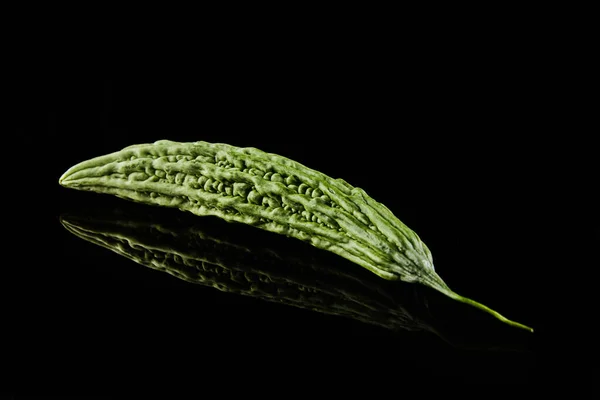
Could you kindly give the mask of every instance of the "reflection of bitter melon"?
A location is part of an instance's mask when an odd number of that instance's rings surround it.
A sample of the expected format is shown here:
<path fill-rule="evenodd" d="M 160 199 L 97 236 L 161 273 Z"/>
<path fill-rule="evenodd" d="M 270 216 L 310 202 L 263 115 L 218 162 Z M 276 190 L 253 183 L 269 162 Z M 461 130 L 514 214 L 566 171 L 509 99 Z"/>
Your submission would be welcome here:
<path fill-rule="evenodd" d="M 531 328 L 510 320 L 484 305 L 454 293 L 434 270 L 431 252 L 415 233 L 400 221 L 388 208 L 374 200 L 363 190 L 353 186 L 340 179 L 334 179 L 290 159 L 253 148 L 240 148 L 229 145 L 203 142 L 181 143 L 163 140 L 154 143 L 129 146 L 120 151 L 81 162 L 68 170 L 59 180 L 62 185 L 71 188 L 111 194 L 134 201 L 176 208 L 200 215 L 214 215 L 230 222 L 239 222 L 311 243 L 315 247 L 335 253 L 386 279 L 421 283 L 459 301 L 472 305 L 493 315 L 505 323 L 530 330 Z"/>
<path fill-rule="evenodd" d="M 125 215 L 113 214 L 95 215 L 62 215 L 61 222 L 67 230 L 81 238 L 115 252 L 147 267 L 164 272 L 188 282 L 212 287 L 222 291 L 245 295 L 332 315 L 342 316 L 394 330 L 427 330 L 440 335 L 428 324 L 413 315 L 402 302 L 416 294 L 385 290 L 386 281 L 364 276 L 360 270 L 328 264 L 317 254 L 311 254 L 310 249 L 270 248 L 249 243 L 247 236 L 231 230 L 219 233 L 224 228 L 210 230 L 210 221 L 193 222 L 182 217 L 177 220 L 162 218 L 156 212 L 151 219 L 130 212 Z"/>

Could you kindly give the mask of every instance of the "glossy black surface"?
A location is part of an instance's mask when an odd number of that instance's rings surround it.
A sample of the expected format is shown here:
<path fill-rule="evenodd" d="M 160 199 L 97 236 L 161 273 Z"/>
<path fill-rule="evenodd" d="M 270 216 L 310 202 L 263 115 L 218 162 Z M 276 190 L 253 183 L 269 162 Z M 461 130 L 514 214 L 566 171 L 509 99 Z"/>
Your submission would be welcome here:
<path fill-rule="evenodd" d="M 4 281 L 5 304 L 14 304 L 7 311 L 15 360 L 14 376 L 68 376 L 90 382 L 148 379 L 151 375 L 179 377 L 194 386 L 192 377 L 229 374 L 233 377 L 275 374 L 284 370 L 306 382 L 327 380 L 332 370 L 346 376 L 377 377 L 393 387 L 397 381 L 422 382 L 429 380 L 475 383 L 540 383 L 556 372 L 556 366 L 583 354 L 569 327 L 583 322 L 581 311 L 572 307 L 570 279 L 576 274 L 564 271 L 580 263 L 562 232 L 554 232 L 553 210 L 543 207 L 547 198 L 571 188 L 560 179 L 553 155 L 544 151 L 547 141 L 523 140 L 535 119 L 547 117 L 545 109 L 532 107 L 525 113 L 511 94 L 511 79 L 481 81 L 472 76 L 462 81 L 428 74 L 426 79 L 388 81 L 382 74 L 356 80 L 341 67 L 303 69 L 292 77 L 282 69 L 240 74 L 232 66 L 229 73 L 159 77 L 141 74 L 125 78 L 80 77 L 54 83 L 47 92 L 48 128 L 46 136 L 34 145 L 46 155 L 41 169 L 37 163 L 37 194 L 25 200 L 28 215 L 16 231 L 20 257 L 12 259 Z M 512 319 L 534 327 L 534 334 L 505 326 L 490 317 L 424 289 L 400 285 L 397 290 L 416 291 L 428 298 L 427 307 L 413 295 L 400 294 L 451 337 L 453 345 L 428 332 L 395 331 L 349 318 L 333 316 L 192 284 L 143 266 L 73 235 L 60 224 L 61 214 L 95 215 L 118 208 L 124 200 L 60 188 L 58 176 L 77 162 L 131 145 L 159 140 L 223 142 L 239 146 L 252 146 L 288 157 L 366 190 L 418 233 L 432 251 L 437 272 L 458 293 L 482 302 Z M 303 247 L 282 245 L 281 251 L 290 256 L 302 256 Z M 217 234 L 236 227 L 211 223 Z M 271 245 L 268 235 L 255 234 Z M 273 237 L 273 245 L 285 242 Z M 335 262 L 325 255 L 322 262 Z"/>

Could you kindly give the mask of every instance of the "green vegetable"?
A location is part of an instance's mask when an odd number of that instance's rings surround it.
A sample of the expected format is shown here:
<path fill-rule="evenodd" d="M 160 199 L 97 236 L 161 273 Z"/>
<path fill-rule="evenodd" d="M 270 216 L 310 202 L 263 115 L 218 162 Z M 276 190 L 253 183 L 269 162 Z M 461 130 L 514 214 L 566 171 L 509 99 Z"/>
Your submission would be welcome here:
<path fill-rule="evenodd" d="M 82 162 L 69 169 L 58 179 L 61 185 L 71 188 L 109 194 L 137 202 L 180 209 L 202 216 L 213 215 L 230 222 L 237 222 L 305 241 L 318 248 L 335 253 L 363 267 L 385 279 L 419 283 L 437 290 L 453 299 L 469 304 L 489 313 L 505 323 L 532 331 L 529 327 L 510 320 L 484 305 L 454 293 L 435 271 L 430 251 L 415 233 L 400 221 L 388 208 L 374 200 L 362 189 L 352 186 L 341 179 L 335 179 L 292 160 L 254 148 L 240 148 L 226 144 L 201 142 L 185 143 L 162 140 L 154 143 L 129 146 L 119 151 Z"/>

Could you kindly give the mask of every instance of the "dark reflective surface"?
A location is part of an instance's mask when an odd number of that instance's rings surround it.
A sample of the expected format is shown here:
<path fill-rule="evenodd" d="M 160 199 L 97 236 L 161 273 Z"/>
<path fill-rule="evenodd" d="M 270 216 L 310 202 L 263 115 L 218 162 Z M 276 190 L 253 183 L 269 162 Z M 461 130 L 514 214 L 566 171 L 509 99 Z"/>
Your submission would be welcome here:
<path fill-rule="evenodd" d="M 562 128 L 556 119 L 565 112 L 550 112 L 541 100 L 522 97 L 524 82 L 495 73 L 457 67 L 443 76 L 414 65 L 408 73 L 382 61 L 371 68 L 349 68 L 350 62 L 286 72 L 282 65 L 264 70 L 213 68 L 212 73 L 184 72 L 136 73 L 120 79 L 76 75 L 53 80 L 44 102 L 49 117 L 46 134 L 22 136 L 26 145 L 8 153 L 18 155 L 7 175 L 5 218 L 18 222 L 8 229 L 0 283 L 4 338 L 1 357 L 7 367 L 3 378 L 19 387 L 81 385 L 94 393 L 126 381 L 141 389 L 161 384 L 197 394 L 208 387 L 222 394 L 237 385 L 247 394 L 274 393 L 273 385 L 285 377 L 294 381 L 290 390 L 325 381 L 340 389 L 361 385 L 401 396 L 403 384 L 427 390 L 442 382 L 546 384 L 573 376 L 592 377 L 583 361 L 592 356 L 590 346 L 596 312 L 583 311 L 593 302 L 592 275 L 598 238 L 586 228 L 598 227 L 597 213 L 587 212 L 594 180 L 583 178 L 595 159 L 582 155 L 578 141 L 572 147 L 581 162 L 574 164 L 564 158 L 569 151 L 565 132 L 573 132 L 573 117 Z M 467 306 L 421 287 L 383 282 L 350 263 L 292 240 L 208 219 L 194 219 L 169 211 L 127 205 L 119 199 L 68 190 L 57 185 L 60 174 L 77 162 L 131 145 L 161 139 L 222 142 L 278 153 L 356 185 L 387 206 L 429 245 L 438 274 L 458 293 L 486 304 L 509 318 L 534 327 L 534 335 L 511 328 Z M 549 93 L 546 79 L 534 93 Z M 87 239 L 102 239 L 101 246 Z"/>
<path fill-rule="evenodd" d="M 450 299 L 445 299 L 418 285 L 386 281 L 352 263 L 303 243 L 236 223 L 228 223 L 212 217 L 200 218 L 191 214 L 123 202 L 113 205 L 104 205 L 92 211 L 66 213 L 61 216 L 61 223 L 69 232 L 82 239 L 114 252 L 144 266 L 163 272 L 187 282 L 234 294 L 239 294 L 334 316 L 344 317 L 392 331 L 421 331 L 434 334 L 454 346 L 492 350 L 515 350 L 516 343 L 508 342 L 512 330 L 481 318 L 480 326 L 463 320 L 470 310 L 466 307 L 454 307 L 455 322 L 446 326 L 433 316 L 449 309 Z M 446 336 L 453 335 L 462 342 L 454 342 Z"/>

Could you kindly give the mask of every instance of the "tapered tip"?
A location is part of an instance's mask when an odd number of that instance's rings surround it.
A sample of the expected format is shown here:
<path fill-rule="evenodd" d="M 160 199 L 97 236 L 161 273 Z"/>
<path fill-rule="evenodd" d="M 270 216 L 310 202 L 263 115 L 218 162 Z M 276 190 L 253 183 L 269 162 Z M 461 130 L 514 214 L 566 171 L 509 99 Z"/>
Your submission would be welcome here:
<path fill-rule="evenodd" d="M 75 170 L 74 167 L 70 168 L 59 177 L 58 183 L 62 186 L 67 187 L 72 186 L 73 182 L 75 181 L 71 178 L 73 178 L 73 173 L 77 171 Z"/>
<path fill-rule="evenodd" d="M 64 173 L 63 173 L 60 177 L 58 181 L 60 185 L 64 186 L 68 186 L 68 178 L 69 174 L 68 171 Z"/>

